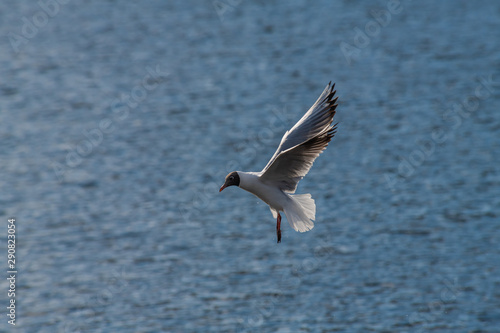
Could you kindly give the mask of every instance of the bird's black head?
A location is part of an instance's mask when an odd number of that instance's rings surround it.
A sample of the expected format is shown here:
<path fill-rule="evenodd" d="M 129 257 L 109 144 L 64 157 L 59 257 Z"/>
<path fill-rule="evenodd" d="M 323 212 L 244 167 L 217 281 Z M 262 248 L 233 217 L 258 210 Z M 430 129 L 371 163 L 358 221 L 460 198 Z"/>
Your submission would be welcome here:
<path fill-rule="evenodd" d="M 219 191 L 220 192 L 227 187 L 235 185 L 235 186 L 239 186 L 240 182 L 240 178 L 238 172 L 234 171 L 233 171 L 226 176 L 224 184 L 221 187 Z"/>

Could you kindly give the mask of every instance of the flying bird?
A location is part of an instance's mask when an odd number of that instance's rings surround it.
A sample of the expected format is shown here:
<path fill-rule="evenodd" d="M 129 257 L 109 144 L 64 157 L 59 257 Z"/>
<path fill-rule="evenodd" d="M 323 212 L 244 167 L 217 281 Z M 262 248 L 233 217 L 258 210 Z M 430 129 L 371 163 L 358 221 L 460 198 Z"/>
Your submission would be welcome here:
<path fill-rule="evenodd" d="M 284 212 L 290 225 L 295 231 L 304 232 L 311 230 L 314 226 L 316 208 L 315 203 L 310 194 L 295 194 L 298 183 L 309 171 L 315 160 L 326 148 L 336 132 L 337 124 L 332 126 L 333 119 L 336 111 L 338 97 L 334 98 L 336 91 L 330 81 L 315 103 L 293 127 L 285 133 L 277 150 L 262 171 L 256 172 L 233 171 L 226 176 L 224 184 L 220 188 L 219 192 L 230 186 L 237 186 L 253 194 L 269 205 L 273 217 L 277 219 L 276 231 L 277 235 L 277 242 L 281 243 L 281 217 L 280 212 Z"/>

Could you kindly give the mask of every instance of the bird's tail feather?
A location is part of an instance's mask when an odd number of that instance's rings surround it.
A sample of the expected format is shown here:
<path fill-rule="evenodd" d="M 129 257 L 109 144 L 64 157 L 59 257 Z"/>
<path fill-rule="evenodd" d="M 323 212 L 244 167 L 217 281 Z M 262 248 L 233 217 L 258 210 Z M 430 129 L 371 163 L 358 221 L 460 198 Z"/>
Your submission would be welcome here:
<path fill-rule="evenodd" d="M 314 226 L 314 222 L 316 210 L 315 202 L 312 198 L 310 194 L 301 194 L 297 195 L 290 195 L 291 204 L 283 210 L 291 227 L 295 230 L 299 232 L 305 232 L 311 230 Z"/>

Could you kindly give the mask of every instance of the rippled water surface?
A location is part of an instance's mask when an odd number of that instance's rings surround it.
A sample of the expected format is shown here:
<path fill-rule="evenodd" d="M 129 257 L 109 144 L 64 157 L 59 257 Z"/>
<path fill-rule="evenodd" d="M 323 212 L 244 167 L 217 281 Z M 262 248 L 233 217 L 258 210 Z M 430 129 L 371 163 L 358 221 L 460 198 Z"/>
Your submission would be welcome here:
<path fill-rule="evenodd" d="M 499 332 L 500 320 L 500 3 L 496 1 L 355 1 L 152 1 L 135 3 L 123 1 L 73 1 L 58 5 L 48 0 L 0 3 L 0 140 L 1 144 L 0 213 L 5 236 L 8 216 L 17 219 L 17 327 L 19 332 Z M 317 205 L 315 229 L 301 235 L 284 223 L 282 244 L 276 244 L 275 221 L 264 203 L 236 187 L 217 193 L 228 170 L 261 170 L 275 150 L 283 133 L 309 108 L 330 80 L 335 81 L 340 101 L 336 117 L 340 124 L 336 137 L 300 185 L 297 193 L 312 193 Z M 1 280 L 2 331 L 11 331 L 6 315 L 8 281 Z"/>

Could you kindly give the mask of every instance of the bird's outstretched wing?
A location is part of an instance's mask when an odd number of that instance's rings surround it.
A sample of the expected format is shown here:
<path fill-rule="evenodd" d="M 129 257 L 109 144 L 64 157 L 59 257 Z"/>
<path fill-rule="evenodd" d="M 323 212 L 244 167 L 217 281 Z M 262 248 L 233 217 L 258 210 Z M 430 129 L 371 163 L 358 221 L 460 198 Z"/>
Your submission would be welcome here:
<path fill-rule="evenodd" d="M 338 97 L 334 98 L 336 91 L 334 90 L 335 84 L 329 83 L 323 92 L 315 103 L 307 112 L 290 130 L 285 133 L 277 150 L 266 166 L 260 173 L 260 178 L 264 181 L 274 183 L 281 189 L 286 192 L 294 193 L 297 187 L 298 182 L 306 175 L 312 166 L 314 161 L 325 149 L 336 132 L 336 125 L 332 126 L 333 118 L 336 112 L 337 102 Z"/>

